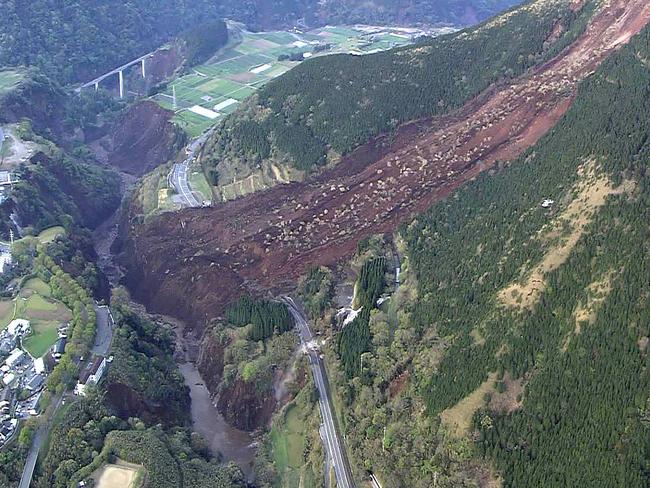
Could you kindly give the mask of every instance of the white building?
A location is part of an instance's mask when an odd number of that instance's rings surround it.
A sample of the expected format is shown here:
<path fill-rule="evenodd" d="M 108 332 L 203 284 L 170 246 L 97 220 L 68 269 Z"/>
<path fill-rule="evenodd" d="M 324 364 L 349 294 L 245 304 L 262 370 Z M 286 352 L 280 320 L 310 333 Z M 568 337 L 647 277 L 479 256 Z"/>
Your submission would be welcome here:
<path fill-rule="evenodd" d="M 37 374 L 44 374 L 45 372 L 45 366 L 43 358 L 38 358 L 34 360 L 34 369 Z"/>
<path fill-rule="evenodd" d="M 19 336 L 23 337 L 31 332 L 30 321 L 23 319 L 15 319 L 7 325 L 7 330 L 9 334 L 15 337 Z"/>
<path fill-rule="evenodd" d="M 13 350 L 9 356 L 5 361 L 5 363 L 10 369 L 14 367 L 24 356 L 25 352 L 18 348 Z"/>
<path fill-rule="evenodd" d="M 107 363 L 106 358 L 100 357 L 96 357 L 86 370 L 81 373 L 79 381 L 75 387 L 74 393 L 77 395 L 85 395 L 86 386 L 97 384 L 101 379 L 106 369 Z"/>
<path fill-rule="evenodd" d="M 16 378 L 16 376 L 12 373 L 10 373 L 3 376 L 2 380 L 5 386 L 10 386 L 15 382 Z"/>

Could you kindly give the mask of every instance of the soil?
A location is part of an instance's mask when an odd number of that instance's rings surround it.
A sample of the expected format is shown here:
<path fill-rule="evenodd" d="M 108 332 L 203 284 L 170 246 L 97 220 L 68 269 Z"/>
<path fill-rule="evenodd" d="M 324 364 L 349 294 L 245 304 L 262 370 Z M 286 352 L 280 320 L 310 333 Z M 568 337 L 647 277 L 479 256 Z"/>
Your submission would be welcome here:
<path fill-rule="evenodd" d="M 208 209 L 188 210 L 179 213 L 162 215 L 143 226 L 133 224 L 127 250 L 128 273 L 127 281 L 135 297 L 153 310 L 191 320 L 197 325 L 221 313 L 226 304 L 244 292 L 253 293 L 268 290 L 278 293 L 294 288 L 296 278 L 313 265 L 332 266 L 354 254 L 358 240 L 372 234 L 392 232 L 400 222 L 410 219 L 499 161 L 512 160 L 534 144 L 554 126 L 570 107 L 579 83 L 595 70 L 605 58 L 643 28 L 650 19 L 650 4 L 645 0 L 610 0 L 599 10 L 582 36 L 555 58 L 522 77 L 492 88 L 454 113 L 405 125 L 391 138 L 379 137 L 358 148 L 334 168 L 303 182 L 283 185 Z"/>
<path fill-rule="evenodd" d="M 173 159 L 186 141 L 185 134 L 170 121 L 174 114 L 164 109 L 154 102 L 149 100 L 145 100 L 133 105 L 123 113 L 106 136 L 90 144 L 99 159 L 115 167 L 128 174 L 140 176 Z"/>

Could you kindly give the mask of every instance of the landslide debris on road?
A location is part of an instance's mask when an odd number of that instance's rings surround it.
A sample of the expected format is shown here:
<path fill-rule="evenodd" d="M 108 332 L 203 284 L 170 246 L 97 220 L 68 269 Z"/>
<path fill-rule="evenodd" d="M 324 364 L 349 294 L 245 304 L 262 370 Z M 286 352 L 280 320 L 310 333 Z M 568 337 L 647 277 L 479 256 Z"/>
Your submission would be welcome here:
<path fill-rule="evenodd" d="M 285 185 L 212 208 L 161 216 L 143 227 L 132 226 L 127 255 L 129 266 L 128 282 L 136 297 L 154 310 L 173 315 L 190 317 L 199 323 L 219 313 L 225 303 L 247 289 L 266 288 L 281 289 L 312 265 L 331 265 L 353 254 L 358 240 L 371 234 L 394 230 L 398 223 L 422 211 L 497 162 L 516 158 L 548 132 L 569 109 L 579 83 L 597 68 L 603 60 L 637 33 L 650 21 L 650 5 L 643 0 L 611 0 L 603 3 L 583 34 L 557 57 L 532 71 L 504 85 L 493 87 L 452 114 L 403 126 L 392 138 L 380 137 L 357 149 L 335 168 L 305 182 Z"/>

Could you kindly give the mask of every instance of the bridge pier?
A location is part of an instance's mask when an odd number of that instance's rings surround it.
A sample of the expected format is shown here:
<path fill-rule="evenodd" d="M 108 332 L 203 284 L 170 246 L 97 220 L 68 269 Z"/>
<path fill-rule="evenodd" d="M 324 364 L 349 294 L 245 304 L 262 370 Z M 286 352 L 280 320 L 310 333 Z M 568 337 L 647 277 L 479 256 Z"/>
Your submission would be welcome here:
<path fill-rule="evenodd" d="M 141 61 L 141 65 L 142 77 L 145 78 L 146 78 L 145 63 L 145 59 L 144 57 Z"/>
<path fill-rule="evenodd" d="M 98 91 L 99 87 L 99 82 L 95 82 L 94 85 L 95 91 Z"/>
<path fill-rule="evenodd" d="M 119 72 L 118 70 L 119 82 L 119 94 L 120 98 L 124 98 L 124 79 L 123 72 L 121 69 Z"/>

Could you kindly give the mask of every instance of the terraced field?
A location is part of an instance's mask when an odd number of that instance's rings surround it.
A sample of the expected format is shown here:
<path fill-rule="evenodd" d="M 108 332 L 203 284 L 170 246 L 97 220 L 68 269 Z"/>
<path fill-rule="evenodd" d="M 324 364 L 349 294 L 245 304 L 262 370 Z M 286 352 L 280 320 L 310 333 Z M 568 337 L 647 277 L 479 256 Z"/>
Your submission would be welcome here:
<path fill-rule="evenodd" d="M 176 114 L 173 120 L 192 136 L 197 136 L 223 117 L 235 111 L 238 105 L 268 81 L 281 75 L 300 62 L 283 59 L 293 55 L 302 54 L 306 57 L 338 53 L 365 54 L 408 44 L 425 32 L 412 29 L 359 27 L 327 27 L 305 33 L 280 31 L 276 32 L 244 33 L 242 42 L 205 64 L 194 68 L 192 72 L 170 83 L 166 90 L 153 96 L 154 100 L 167 109 L 174 110 Z M 318 50 L 328 44 L 330 49 Z"/>

